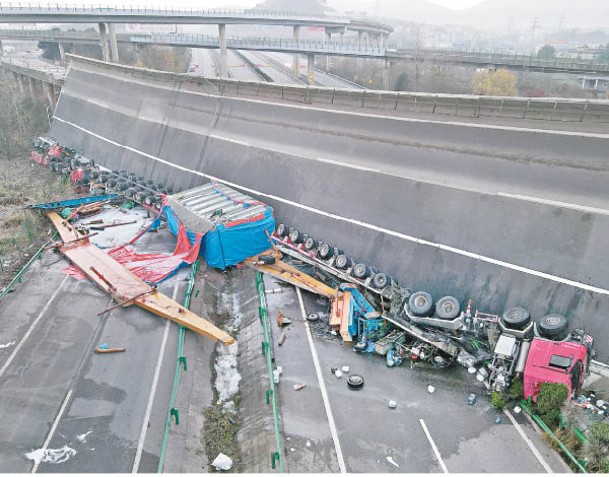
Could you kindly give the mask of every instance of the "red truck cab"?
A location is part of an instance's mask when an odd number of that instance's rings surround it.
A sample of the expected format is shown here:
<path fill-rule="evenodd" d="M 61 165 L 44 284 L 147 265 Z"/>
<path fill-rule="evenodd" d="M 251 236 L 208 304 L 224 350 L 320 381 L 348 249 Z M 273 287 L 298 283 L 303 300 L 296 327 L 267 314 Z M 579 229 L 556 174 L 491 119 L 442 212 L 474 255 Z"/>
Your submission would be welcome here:
<path fill-rule="evenodd" d="M 588 335 L 583 335 L 580 340 L 560 341 L 553 341 L 537 337 L 532 340 L 526 363 L 523 377 L 524 391 L 524 399 L 531 397 L 535 401 L 543 383 L 561 383 L 567 386 L 570 398 L 579 391 L 588 371 L 591 352 L 592 338 Z"/>

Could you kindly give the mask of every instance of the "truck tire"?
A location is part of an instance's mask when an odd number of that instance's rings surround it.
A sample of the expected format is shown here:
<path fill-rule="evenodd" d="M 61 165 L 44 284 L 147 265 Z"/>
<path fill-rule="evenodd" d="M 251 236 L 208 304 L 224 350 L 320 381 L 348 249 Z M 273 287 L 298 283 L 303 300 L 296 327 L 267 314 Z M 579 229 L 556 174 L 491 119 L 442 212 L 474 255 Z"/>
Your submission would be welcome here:
<path fill-rule="evenodd" d="M 438 317 L 444 319 L 451 320 L 455 318 L 459 315 L 460 311 L 460 303 L 455 297 L 451 296 L 446 296 L 439 299 L 436 303 L 436 313 Z"/>
<path fill-rule="evenodd" d="M 305 240 L 304 245 L 305 250 L 310 251 L 314 249 L 318 246 L 318 241 L 312 237 L 309 237 Z"/>
<path fill-rule="evenodd" d="M 303 239 L 302 233 L 298 230 L 294 229 L 290 234 L 289 238 L 292 243 L 297 244 L 301 243 Z"/>
<path fill-rule="evenodd" d="M 362 263 L 357 263 L 353 268 L 351 272 L 351 275 L 355 278 L 362 280 L 366 278 L 370 275 L 370 270 L 368 266 L 366 264 Z"/>
<path fill-rule="evenodd" d="M 561 340 L 566 337 L 568 328 L 568 320 L 564 316 L 557 314 L 548 314 L 541 318 L 538 324 L 538 328 L 541 336 L 545 338 L 556 340 Z"/>
<path fill-rule="evenodd" d="M 319 257 L 324 260 L 330 259 L 334 254 L 334 247 L 326 243 L 324 243 L 319 247 L 318 252 Z"/>
<path fill-rule="evenodd" d="M 517 330 L 522 330 L 528 326 L 531 321 L 530 315 L 528 311 L 521 307 L 514 307 L 505 311 L 502 316 L 501 319 L 505 327 Z"/>
<path fill-rule="evenodd" d="M 320 317 L 318 313 L 311 313 L 307 315 L 306 320 L 309 322 L 315 322 L 319 321 Z"/>
<path fill-rule="evenodd" d="M 281 223 L 277 225 L 276 232 L 277 236 L 282 238 L 286 236 L 288 230 L 286 225 L 282 223 Z"/>
<path fill-rule="evenodd" d="M 374 275 L 373 282 L 373 283 L 374 288 L 380 289 L 384 288 L 390 284 L 390 277 L 386 274 L 381 272 Z"/>
<path fill-rule="evenodd" d="M 338 256 L 335 263 L 335 267 L 341 270 L 345 270 L 349 268 L 352 264 L 352 260 L 348 257 L 343 254 Z"/>
<path fill-rule="evenodd" d="M 433 300 L 430 294 L 424 291 L 418 291 L 410 296 L 408 303 L 408 307 L 413 315 L 423 317 L 431 316 L 433 313 Z"/>
<path fill-rule="evenodd" d="M 354 390 L 358 390 L 362 388 L 364 384 L 364 377 L 358 374 L 351 374 L 347 379 L 347 384 L 350 389 Z"/>

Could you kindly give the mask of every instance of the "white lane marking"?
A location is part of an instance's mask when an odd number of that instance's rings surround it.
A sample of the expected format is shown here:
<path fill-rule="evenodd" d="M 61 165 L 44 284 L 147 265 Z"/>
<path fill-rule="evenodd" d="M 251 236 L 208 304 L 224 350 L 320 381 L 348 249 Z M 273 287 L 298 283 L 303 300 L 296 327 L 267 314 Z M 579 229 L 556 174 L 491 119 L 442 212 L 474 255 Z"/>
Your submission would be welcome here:
<path fill-rule="evenodd" d="M 539 462 L 547 473 L 553 473 L 553 470 L 551 468 L 529 438 L 526 435 L 519 424 L 507 409 L 503 409 L 504 413 L 507 416 L 514 426 L 519 434 L 531 450 Z"/>
<path fill-rule="evenodd" d="M 267 101 L 241 97 L 233 97 L 216 94 L 185 90 L 186 93 L 194 95 L 219 99 L 246 102 L 290 109 L 296 109 L 326 112 L 338 115 L 354 116 L 361 117 L 372 117 L 397 121 L 415 123 L 432 124 L 484 129 L 502 130 L 520 132 L 528 132 L 554 135 L 577 136 L 594 138 L 609 139 L 609 134 L 544 129 L 471 123 L 454 121 L 446 121 L 401 117 L 376 114 L 368 112 L 363 112 L 345 111 L 333 109 L 302 105 L 278 103 L 271 103 Z M 127 76 L 118 78 L 114 75 L 106 72 L 96 71 L 95 74 L 141 85 L 143 83 L 135 79 L 129 79 Z M 167 86 L 157 83 L 154 84 L 146 83 L 146 86 L 171 91 L 175 91 L 175 87 Z M 73 69 L 79 69 L 87 73 L 91 72 L 77 66 Z M 361 90 L 373 94 L 379 94 L 373 90 Z M 490 120 L 501 119 L 493 117 L 489 117 Z M 328 88 L 329 91 L 335 88 Z"/>
<path fill-rule="evenodd" d="M 147 431 L 157 387 L 166 346 L 171 322 L 167 319 L 165 326 L 159 355 L 157 361 L 150 393 L 144 418 L 137 447 L 132 473 L 137 473 L 139 468 Z M 175 302 L 180 281 L 175 283 L 172 298 Z"/>
<path fill-rule="evenodd" d="M 58 426 L 60 420 L 68 404 L 73 391 L 74 390 L 70 389 L 67 394 L 54 421 L 49 433 L 41 449 L 43 452 L 47 449 L 56 430 Z M 41 461 L 37 461 L 32 468 L 31 473 L 36 473 L 40 465 Z"/>
<path fill-rule="evenodd" d="M 378 173 L 382 172 L 380 170 L 363 166 L 360 166 L 339 161 L 319 157 L 318 159 L 310 158 L 307 159 L 317 160 L 317 161 L 331 164 L 349 168 L 365 171 Z"/>
<path fill-rule="evenodd" d="M 436 458 L 440 465 L 444 473 L 448 474 L 449 472 L 446 465 L 443 460 L 435 443 L 431 436 L 423 419 L 419 419 L 420 424 L 431 446 Z"/>
<path fill-rule="evenodd" d="M 52 295 L 43 308 L 23 337 L 19 343 L 15 348 L 5 363 L 0 370 L 0 379 L 14 359 L 17 354 L 20 350 L 33 331 L 35 327 L 44 315 L 58 294 L 62 291 L 63 287 L 66 282 L 70 277 L 67 275 L 62 281 L 59 286 Z"/>
<path fill-rule="evenodd" d="M 253 195 L 274 200 L 320 215 L 333 219 L 353 224 L 415 243 L 432 247 L 492 264 L 574 287 L 600 294 L 609 295 L 609 290 L 579 282 L 496 259 L 458 248 L 417 238 L 417 237 L 374 225 L 355 219 L 345 217 L 274 195 L 265 193 L 207 174 L 181 166 L 131 147 L 122 145 L 68 121 L 56 117 L 56 119 L 101 140 L 164 164 L 179 170 L 225 184 Z"/>
<path fill-rule="evenodd" d="M 503 197 L 532 202 L 559 207 L 567 208 L 600 215 L 609 215 L 609 210 L 607 209 L 597 208 L 583 205 L 575 204 L 529 196 L 513 194 L 501 192 L 497 192 L 495 195 Z"/>
<path fill-rule="evenodd" d="M 215 139 L 229 142 L 237 144 L 244 146 L 249 146 L 249 143 L 239 140 L 231 138 L 225 136 L 221 136 L 216 134 L 209 134 L 208 137 Z"/>
<path fill-rule="evenodd" d="M 313 341 L 309 325 L 306 319 L 307 314 L 304 305 L 301 292 L 299 288 L 295 287 L 299 302 L 300 308 L 306 331 L 309 345 L 310 347 L 323 401 L 336 453 L 339 467 L 341 474 L 346 474 L 346 467 L 338 436 L 337 430 L 331 409 L 330 404 L 325 385 L 322 375 L 318 357 Z"/>

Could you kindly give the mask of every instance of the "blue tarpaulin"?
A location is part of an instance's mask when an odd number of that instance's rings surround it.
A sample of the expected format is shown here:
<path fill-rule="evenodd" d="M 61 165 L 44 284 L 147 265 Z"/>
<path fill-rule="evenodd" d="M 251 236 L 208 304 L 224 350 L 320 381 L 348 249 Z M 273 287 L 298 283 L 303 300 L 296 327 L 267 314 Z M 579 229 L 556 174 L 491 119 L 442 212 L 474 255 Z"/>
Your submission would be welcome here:
<path fill-rule="evenodd" d="M 206 232 L 203 238 L 200 254 L 209 266 L 220 269 L 224 269 L 242 262 L 247 258 L 256 255 L 269 249 L 271 245 L 265 231 L 271 235 L 276 227 L 271 207 L 267 207 L 263 217 L 256 220 L 237 222 L 226 224 L 217 224 L 213 229 Z M 179 220 L 169 206 L 164 206 L 164 212 L 170 231 L 177 236 Z M 194 243 L 195 235 L 192 231 L 187 231 L 190 242 Z"/>

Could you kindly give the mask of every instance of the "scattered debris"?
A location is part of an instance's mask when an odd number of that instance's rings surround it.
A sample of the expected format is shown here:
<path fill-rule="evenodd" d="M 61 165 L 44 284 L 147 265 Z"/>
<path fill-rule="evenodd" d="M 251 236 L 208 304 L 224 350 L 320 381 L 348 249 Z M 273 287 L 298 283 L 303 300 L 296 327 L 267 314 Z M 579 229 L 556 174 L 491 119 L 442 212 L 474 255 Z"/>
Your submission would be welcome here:
<path fill-rule="evenodd" d="M 477 396 L 474 394 L 469 394 L 469 395 L 467 399 L 468 404 L 472 406 L 476 403 L 477 399 Z"/>
<path fill-rule="evenodd" d="M 87 433 L 81 434 L 76 437 L 78 441 L 82 443 L 86 443 L 87 442 L 86 439 L 93 431 L 88 431 Z"/>
<path fill-rule="evenodd" d="M 241 376 L 237 370 L 237 362 L 238 344 L 236 342 L 228 346 L 217 345 L 216 348 L 217 355 L 214 367 L 216 374 L 215 386 L 220 400 L 225 401 L 229 400 L 232 396 L 238 392 Z"/>
<path fill-rule="evenodd" d="M 435 387 L 432 385 L 428 385 L 427 389 L 428 393 L 433 394 L 435 390 Z"/>
<path fill-rule="evenodd" d="M 495 424 L 500 424 L 502 422 L 501 417 L 497 416 L 495 419 Z"/>
<path fill-rule="evenodd" d="M 116 353 L 125 352 L 127 348 L 121 347 L 115 347 L 111 348 L 106 344 L 105 344 L 98 347 L 93 351 L 97 354 L 103 354 Z"/>
<path fill-rule="evenodd" d="M 3 344 L 0 345 L 0 349 L 3 349 L 8 348 L 16 344 L 16 341 L 11 341 L 13 342 L 10 342 Z"/>
<path fill-rule="evenodd" d="M 340 370 L 336 370 L 334 373 L 335 377 L 340 379 L 342 376 L 342 372 Z"/>
<path fill-rule="evenodd" d="M 278 345 L 281 346 L 282 346 L 284 342 L 287 337 L 287 335 L 285 331 L 282 331 L 278 339 Z"/>
<path fill-rule="evenodd" d="M 211 464 L 216 470 L 229 470 L 231 469 L 233 464 L 233 460 L 229 457 L 222 453 L 219 453 L 218 455 Z"/>
<path fill-rule="evenodd" d="M 311 443 L 310 440 L 307 440 L 306 445 L 306 447 L 311 447 Z"/>
<path fill-rule="evenodd" d="M 394 400 L 389 400 L 388 405 L 389 408 L 392 409 L 396 409 L 397 405 L 397 402 Z"/>
<path fill-rule="evenodd" d="M 299 391 L 305 388 L 306 386 L 306 384 L 305 384 L 299 383 L 301 384 L 296 384 L 294 385 L 294 389 L 295 391 Z"/>
<path fill-rule="evenodd" d="M 520 406 L 516 406 L 513 408 L 513 412 L 516 414 L 520 414 L 520 413 L 522 410 Z"/>
<path fill-rule="evenodd" d="M 350 368 L 348 367 L 350 366 L 342 366 L 342 368 L 341 369 L 343 373 L 349 373 Z"/>
<path fill-rule="evenodd" d="M 26 458 L 33 461 L 37 464 L 44 463 L 59 464 L 67 461 L 76 454 L 76 450 L 66 445 L 58 449 L 38 449 L 25 454 Z"/>
<path fill-rule="evenodd" d="M 390 456 L 387 456 L 386 458 L 388 462 L 398 468 L 399 468 L 399 466 L 395 460 Z"/>
<path fill-rule="evenodd" d="M 281 374 L 277 369 L 273 371 L 273 380 L 275 384 L 278 384 L 280 381 L 280 374 Z"/>

